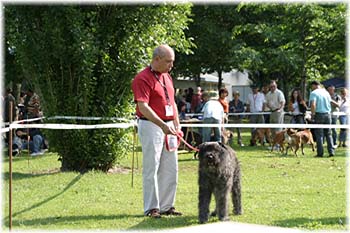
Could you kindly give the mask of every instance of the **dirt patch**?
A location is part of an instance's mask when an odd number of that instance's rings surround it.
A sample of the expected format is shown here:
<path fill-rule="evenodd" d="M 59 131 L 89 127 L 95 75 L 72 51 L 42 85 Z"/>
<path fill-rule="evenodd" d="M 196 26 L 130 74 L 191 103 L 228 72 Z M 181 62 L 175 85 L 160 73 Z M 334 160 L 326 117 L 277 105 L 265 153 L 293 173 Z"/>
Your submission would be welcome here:
<path fill-rule="evenodd" d="M 110 168 L 107 172 L 109 174 L 129 174 L 131 172 L 131 168 L 125 167 L 112 167 L 114 168 Z"/>
<path fill-rule="evenodd" d="M 52 168 L 54 169 L 49 169 L 38 171 L 33 171 L 32 174 L 35 175 L 42 175 L 51 174 L 55 174 L 61 172 L 61 169 L 59 168 Z"/>

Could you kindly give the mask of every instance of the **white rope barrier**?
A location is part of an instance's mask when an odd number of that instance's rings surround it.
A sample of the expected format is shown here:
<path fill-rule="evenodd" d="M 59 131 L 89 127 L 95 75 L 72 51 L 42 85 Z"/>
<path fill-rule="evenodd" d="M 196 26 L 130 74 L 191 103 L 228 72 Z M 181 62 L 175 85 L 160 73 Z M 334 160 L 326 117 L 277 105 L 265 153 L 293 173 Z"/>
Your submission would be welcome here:
<path fill-rule="evenodd" d="M 59 119 L 72 120 L 95 120 L 93 121 L 102 120 L 107 120 L 116 121 L 114 120 L 121 121 L 130 121 L 130 119 L 115 117 L 90 117 L 72 116 L 52 116 L 54 117 L 49 117 L 46 119 L 51 120 Z"/>
<path fill-rule="evenodd" d="M 10 129 L 27 128 L 33 128 L 52 129 L 94 129 L 111 128 L 115 128 L 126 129 L 135 126 L 134 122 L 130 123 L 116 123 L 104 124 L 90 125 L 70 124 L 56 124 L 52 123 L 44 124 L 19 124 L 15 123 L 10 125 Z"/>
<path fill-rule="evenodd" d="M 344 125 L 323 124 L 277 124 L 269 123 L 253 124 L 249 123 L 219 124 L 203 124 L 199 122 L 196 124 L 181 124 L 181 127 L 195 127 L 199 128 L 210 127 L 214 127 L 235 128 L 302 128 L 300 129 L 309 128 L 323 128 L 325 129 L 330 128 L 334 128 L 339 129 L 344 128 L 348 129 L 350 128 L 350 124 Z"/>
<path fill-rule="evenodd" d="M 5 133 L 10 131 L 10 129 L 23 128 L 33 128 L 56 129 L 91 129 L 114 128 L 119 128 L 124 129 L 132 127 L 137 126 L 137 121 L 124 118 L 114 117 L 93 117 L 71 116 L 54 116 L 52 117 L 43 117 L 18 121 L 15 121 L 6 127 L 2 127 L 0 130 L 1 133 Z M 267 123 L 253 124 L 249 123 L 221 124 L 204 124 L 201 120 L 197 120 L 191 121 L 185 121 L 180 125 L 183 127 L 194 127 L 198 128 L 213 127 L 238 128 L 325 128 L 346 129 L 350 128 L 349 124 L 345 125 L 333 124 L 277 124 Z M 70 120 L 110 120 L 126 121 L 122 123 L 96 124 L 92 125 L 80 124 L 59 124 L 55 123 L 35 124 L 25 124 L 26 122 L 30 122 L 37 121 L 42 119 L 55 120 L 59 119 Z M 271 112 L 262 112 L 260 113 L 231 113 L 228 115 L 250 115 L 267 114 L 271 114 Z M 338 116 L 344 115 L 348 115 L 342 112 L 336 112 L 332 114 Z M 185 114 L 187 115 L 198 116 L 202 114 Z M 289 112 L 285 112 L 284 114 L 290 114 L 294 115 Z"/>
<path fill-rule="evenodd" d="M 273 112 L 243 112 L 239 113 L 229 113 L 226 115 L 231 116 L 237 116 L 244 115 L 242 116 L 259 115 L 269 115 Z M 335 116 L 342 116 L 346 115 L 350 116 L 350 113 L 340 112 L 334 112 L 330 115 Z M 203 116 L 203 113 L 185 113 L 185 116 L 191 117 L 198 116 Z M 283 112 L 284 115 L 295 116 L 300 115 L 302 114 L 298 114 L 291 112 Z M 311 112 L 309 111 L 306 113 L 311 115 Z"/>
<path fill-rule="evenodd" d="M 182 123 L 180 127 L 193 127 L 198 128 L 213 127 L 236 128 L 325 128 L 346 129 L 350 129 L 350 124 L 344 125 L 322 124 L 276 124 L 268 123 L 252 124 L 248 123 L 222 124 L 205 124 L 199 121 L 196 123 Z M 57 124 L 53 123 L 43 124 L 23 124 L 13 123 L 7 128 L 2 128 L 0 132 L 7 132 L 11 129 L 28 128 L 56 129 L 92 129 L 115 128 L 126 129 L 132 127 L 137 126 L 137 121 L 131 121 L 127 123 L 121 123 L 99 124 L 92 125 L 70 124 Z"/>

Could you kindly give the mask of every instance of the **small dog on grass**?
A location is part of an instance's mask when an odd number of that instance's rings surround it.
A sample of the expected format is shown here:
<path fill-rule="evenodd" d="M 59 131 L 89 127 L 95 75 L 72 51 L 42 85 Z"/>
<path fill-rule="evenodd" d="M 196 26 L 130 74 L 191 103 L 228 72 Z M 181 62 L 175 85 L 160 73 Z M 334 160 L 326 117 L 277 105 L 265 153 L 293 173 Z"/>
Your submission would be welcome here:
<path fill-rule="evenodd" d="M 290 139 L 288 142 L 288 146 L 286 150 L 286 155 L 288 151 L 288 148 L 291 148 L 292 152 L 293 150 L 296 157 L 297 155 L 298 157 L 297 152 L 300 147 L 303 155 L 304 155 L 304 144 L 310 144 L 312 147 L 312 151 L 315 151 L 315 147 L 313 137 L 311 131 L 308 129 L 306 129 L 299 131 L 292 129 L 288 129 L 287 132 L 288 136 L 289 134 Z"/>
<path fill-rule="evenodd" d="M 263 145 L 264 147 L 265 141 L 266 138 L 266 142 L 270 144 L 271 146 L 272 138 L 271 129 L 269 128 L 258 128 L 256 131 L 256 132 L 251 140 L 251 144 L 256 145 L 256 142 L 259 141 L 261 145 Z"/>
<path fill-rule="evenodd" d="M 239 162 L 233 149 L 230 147 L 220 142 L 208 142 L 200 144 L 199 148 L 199 205 L 198 203 L 199 210 L 199 222 L 204 223 L 208 221 L 209 215 L 209 206 L 212 194 L 214 194 L 216 205 L 215 211 L 210 216 L 215 216 L 217 215 L 220 221 L 224 221 L 229 220 L 228 213 L 230 192 L 232 195 L 232 200 L 234 208 L 234 214 L 238 215 L 242 214 L 241 195 L 241 172 Z"/>
<path fill-rule="evenodd" d="M 289 139 L 289 134 L 288 136 L 287 131 L 285 128 L 284 130 L 276 132 L 275 137 L 274 136 L 271 148 L 271 152 L 273 152 L 274 147 L 279 144 L 282 154 L 284 150 L 284 145 L 285 141 Z"/>

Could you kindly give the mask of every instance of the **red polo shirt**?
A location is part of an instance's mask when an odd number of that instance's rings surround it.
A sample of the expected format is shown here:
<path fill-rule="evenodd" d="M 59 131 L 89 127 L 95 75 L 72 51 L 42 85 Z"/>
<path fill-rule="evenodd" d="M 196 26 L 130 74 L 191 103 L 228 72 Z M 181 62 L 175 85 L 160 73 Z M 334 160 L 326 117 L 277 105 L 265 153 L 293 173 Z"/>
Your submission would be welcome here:
<path fill-rule="evenodd" d="M 166 116 L 166 112 L 165 107 L 168 104 L 167 101 L 164 89 L 160 82 L 156 78 L 149 66 L 136 75 L 132 83 L 132 90 L 134 94 L 134 102 L 146 102 L 159 117 L 163 120 L 174 120 L 176 112 L 173 83 L 170 74 L 166 73 L 156 73 L 160 81 L 164 83 L 166 87 L 170 101 L 171 107 L 172 105 L 174 116 Z M 138 117 L 144 117 L 136 106 L 136 113 Z"/>

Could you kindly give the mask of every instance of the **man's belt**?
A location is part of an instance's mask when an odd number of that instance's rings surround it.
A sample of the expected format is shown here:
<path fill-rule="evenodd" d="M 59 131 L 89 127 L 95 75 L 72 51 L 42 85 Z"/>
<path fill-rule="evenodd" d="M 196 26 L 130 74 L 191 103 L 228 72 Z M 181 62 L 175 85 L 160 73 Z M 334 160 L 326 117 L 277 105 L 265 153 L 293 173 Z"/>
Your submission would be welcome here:
<path fill-rule="evenodd" d="M 140 117 L 139 119 L 147 121 L 148 121 L 150 120 L 144 117 Z M 165 120 L 161 119 L 165 122 L 169 122 L 175 120 L 173 119 L 169 119 Z"/>

